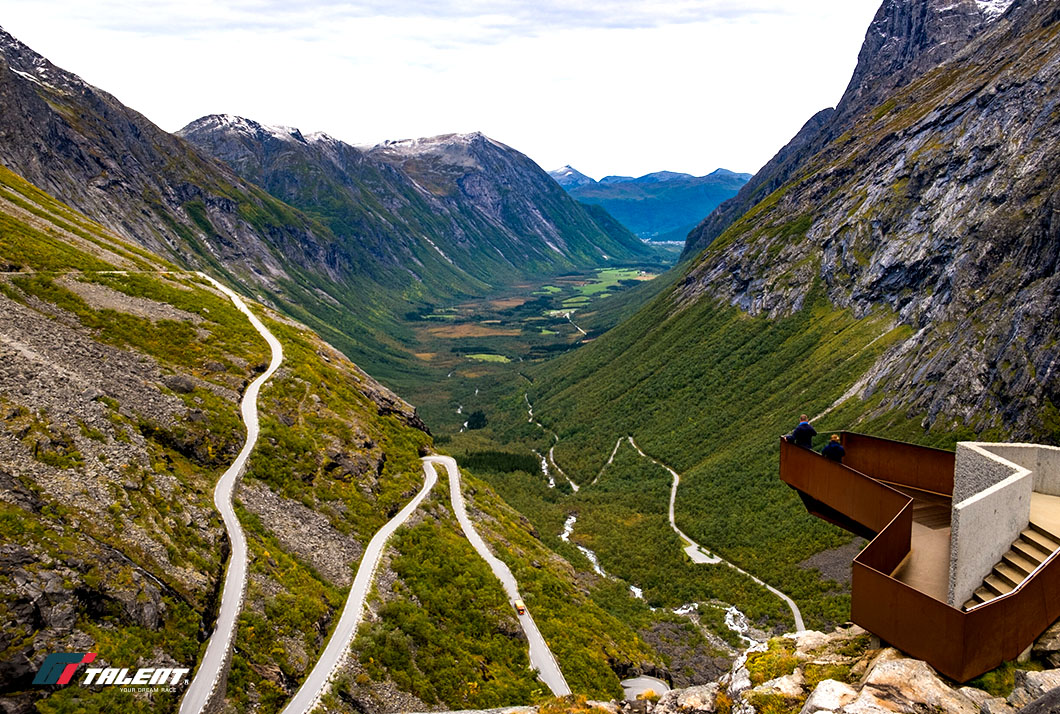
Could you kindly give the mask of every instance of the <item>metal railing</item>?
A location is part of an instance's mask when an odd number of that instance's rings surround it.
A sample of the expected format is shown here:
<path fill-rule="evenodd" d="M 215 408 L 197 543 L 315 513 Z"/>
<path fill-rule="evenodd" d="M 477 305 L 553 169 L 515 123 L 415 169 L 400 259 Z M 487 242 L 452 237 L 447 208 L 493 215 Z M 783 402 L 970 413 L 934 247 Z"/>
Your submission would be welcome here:
<path fill-rule="evenodd" d="M 913 499 L 881 481 L 942 495 L 952 494 L 954 453 L 846 432 L 841 437 L 848 454 L 841 465 L 808 450 L 782 441 L 780 453 L 780 479 L 798 491 L 812 511 L 817 503 L 876 536 L 853 561 L 851 592 L 851 618 L 856 623 L 914 657 L 923 659 L 947 676 L 962 683 L 1016 657 L 1060 616 L 1060 553 L 1055 553 L 1012 592 L 965 612 L 932 597 L 892 576 L 911 549 Z M 842 525 L 842 519 L 827 518 Z"/>

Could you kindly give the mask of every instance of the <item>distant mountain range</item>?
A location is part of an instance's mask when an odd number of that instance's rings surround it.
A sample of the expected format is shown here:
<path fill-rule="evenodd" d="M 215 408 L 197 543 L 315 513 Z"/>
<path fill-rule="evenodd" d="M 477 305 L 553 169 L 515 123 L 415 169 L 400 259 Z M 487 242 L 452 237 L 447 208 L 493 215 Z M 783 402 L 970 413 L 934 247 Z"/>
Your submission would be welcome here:
<path fill-rule="evenodd" d="M 355 147 L 323 133 L 304 133 L 293 127 L 274 127 L 232 115 L 208 115 L 189 124 L 177 133 L 202 152 L 223 162 L 245 180 L 256 183 L 273 195 L 323 222 L 337 236 L 353 241 L 379 264 L 364 266 L 379 277 L 408 284 L 410 274 L 441 295 L 502 283 L 535 274 L 645 256 L 648 252 L 631 234 L 612 224 L 613 235 L 553 184 L 541 169 L 524 155 L 477 132 L 389 142 L 368 149 Z"/>
<path fill-rule="evenodd" d="M 579 205 L 526 156 L 478 133 L 383 144 L 368 153 L 323 134 L 308 134 L 228 115 L 210 115 L 188 125 L 179 136 L 167 133 L 111 95 L 58 67 L 0 28 L 0 163 L 116 233 L 185 267 L 204 268 L 315 327 L 342 350 L 385 380 L 421 367 L 398 347 L 406 329 L 395 318 L 414 306 L 473 295 L 526 278 L 646 258 L 652 250 L 598 208 Z"/>
<path fill-rule="evenodd" d="M 705 176 L 697 177 L 689 174 L 666 171 L 655 172 L 637 178 L 625 176 L 606 176 L 598 182 L 568 165 L 548 173 L 573 197 L 584 203 L 601 206 L 627 228 L 643 239 L 654 241 L 684 241 L 689 231 L 723 202 L 733 197 L 750 179 L 752 175 L 719 169 Z"/>

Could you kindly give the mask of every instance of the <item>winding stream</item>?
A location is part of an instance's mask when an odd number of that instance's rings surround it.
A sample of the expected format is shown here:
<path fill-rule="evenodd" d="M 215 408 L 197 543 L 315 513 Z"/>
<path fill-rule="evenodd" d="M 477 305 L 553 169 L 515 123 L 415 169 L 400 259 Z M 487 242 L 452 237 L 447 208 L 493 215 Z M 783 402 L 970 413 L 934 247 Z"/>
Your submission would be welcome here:
<path fill-rule="evenodd" d="M 591 550 L 574 542 L 573 544 L 591 563 L 595 572 L 603 577 L 610 577 L 603 569 L 596 554 Z M 563 542 L 571 543 L 570 539 L 577 519 L 577 515 L 571 514 L 568 517 L 564 525 L 564 531 L 559 537 Z"/>

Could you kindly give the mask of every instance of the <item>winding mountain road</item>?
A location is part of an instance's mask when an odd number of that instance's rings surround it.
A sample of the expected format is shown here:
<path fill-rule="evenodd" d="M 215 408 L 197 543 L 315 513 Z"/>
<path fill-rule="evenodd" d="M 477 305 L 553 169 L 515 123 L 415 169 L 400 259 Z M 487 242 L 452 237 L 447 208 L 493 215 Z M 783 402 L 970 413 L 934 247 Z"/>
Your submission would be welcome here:
<path fill-rule="evenodd" d="M 437 482 L 437 471 L 428 466 L 428 460 L 423 459 L 424 485 L 414 498 L 373 536 L 365 550 L 337 625 L 318 661 L 306 679 L 284 709 L 282 714 L 303 714 L 313 711 L 320 703 L 321 698 L 329 689 L 335 674 L 347 660 L 351 644 L 362 619 L 366 600 L 384 549 L 388 540 L 419 506 Z"/>
<path fill-rule="evenodd" d="M 453 457 L 433 455 L 422 458 L 424 462 L 438 466 L 444 466 L 448 473 L 452 508 L 468 540 L 480 555 L 489 565 L 511 601 L 521 599 L 517 582 L 508 566 L 491 553 L 487 545 L 475 529 L 468 515 L 461 488 L 460 471 Z M 570 695 L 571 691 L 556 660 L 528 610 L 517 618 L 529 641 L 529 653 L 531 665 L 536 669 L 539 677 L 549 688 L 555 696 Z"/>
<path fill-rule="evenodd" d="M 228 296 L 270 346 L 272 358 L 266 371 L 253 380 L 246 390 L 241 403 L 242 418 L 247 430 L 246 440 L 239 454 L 217 483 L 214 493 L 214 505 L 221 514 L 231 546 L 231 552 L 224 583 L 216 624 L 199 667 L 181 701 L 180 714 L 199 714 L 211 700 L 225 672 L 231 652 L 236 623 L 243 603 L 247 576 L 247 549 L 245 536 L 232 506 L 232 496 L 236 483 L 245 471 L 247 460 L 253 450 L 259 434 L 257 399 L 261 388 L 279 367 L 284 356 L 280 342 L 249 309 L 237 294 L 211 277 L 200 272 L 198 276 L 207 280 L 218 290 Z"/>
<path fill-rule="evenodd" d="M 680 480 L 680 476 L 675 470 L 644 453 L 631 436 L 626 437 L 630 445 L 637 451 L 640 456 L 649 460 L 669 472 L 673 478 L 669 501 L 669 522 L 674 531 L 685 544 L 684 550 L 695 564 L 723 564 L 746 576 L 784 601 L 791 611 L 797 631 L 805 630 L 805 624 L 799 608 L 792 598 L 732 563 L 712 553 L 693 540 L 676 526 L 675 513 L 675 501 Z M 536 425 L 554 438 L 554 443 L 549 452 L 549 459 L 558 472 L 567 479 L 576 493 L 580 489 L 555 463 L 553 455 L 555 443 L 559 442 L 558 435 L 545 428 L 541 423 L 535 420 L 532 405 L 526 392 L 524 398 L 528 408 L 528 422 Z M 607 461 L 591 483 L 596 484 L 608 466 L 612 464 L 623 439 L 619 438 Z"/>
<path fill-rule="evenodd" d="M 672 528 L 675 532 L 686 544 L 685 551 L 695 563 L 708 564 L 724 564 L 749 578 L 775 595 L 787 604 L 792 613 L 797 631 L 805 630 L 805 624 L 798 606 L 790 597 L 734 564 L 712 554 L 693 540 L 677 527 L 675 520 L 675 503 L 677 491 L 680 481 L 680 476 L 675 470 L 651 457 L 646 455 L 635 442 L 632 436 L 627 436 L 629 443 L 642 457 L 647 459 L 669 472 L 673 478 L 669 502 L 669 520 Z"/>

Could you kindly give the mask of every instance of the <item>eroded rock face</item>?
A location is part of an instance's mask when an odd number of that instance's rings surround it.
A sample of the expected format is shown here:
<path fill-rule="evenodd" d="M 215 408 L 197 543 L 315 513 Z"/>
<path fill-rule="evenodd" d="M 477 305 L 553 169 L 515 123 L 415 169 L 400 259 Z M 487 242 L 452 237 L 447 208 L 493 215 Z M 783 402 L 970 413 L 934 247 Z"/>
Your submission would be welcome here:
<path fill-rule="evenodd" d="M 833 680 L 823 680 L 814 690 L 807 699 L 799 714 L 815 714 L 819 712 L 834 712 L 840 709 L 857 698 L 857 691 L 847 684 Z"/>
<path fill-rule="evenodd" d="M 1014 714 L 1022 707 L 1035 703 L 1036 709 L 1027 708 L 1030 714 L 1055 714 L 1049 697 L 1056 696 L 1060 705 L 1060 669 L 1040 672 L 1017 671 L 1016 687 L 1007 701 L 986 691 L 967 686 L 952 686 L 923 661 L 909 658 L 894 648 L 873 649 L 868 633 L 856 626 L 848 625 L 830 633 L 811 631 L 789 634 L 749 649 L 717 684 L 685 690 L 676 689 L 666 694 L 654 710 L 649 708 L 647 714 L 658 714 L 663 704 L 662 714 L 676 714 L 681 711 L 676 703 L 690 701 L 692 696 L 705 699 L 704 692 L 715 691 L 715 706 L 724 698 L 731 711 L 746 714 L 774 710 L 778 706 L 804 714 Z M 777 675 L 753 687 L 763 677 L 763 671 Z M 822 673 L 832 674 L 835 678 L 821 678 Z"/>
<path fill-rule="evenodd" d="M 1060 623 L 1055 623 L 1036 641 L 1033 647 L 1032 654 L 1036 657 L 1044 658 L 1054 667 L 1060 667 Z"/>
<path fill-rule="evenodd" d="M 918 705 L 930 712 L 931 706 L 951 714 L 978 714 L 979 706 L 961 693 L 950 688 L 942 681 L 930 666 L 919 660 L 902 659 L 884 662 L 874 667 L 869 673 L 856 699 L 841 710 L 846 714 L 872 714 L 883 711 L 915 711 Z"/>
<path fill-rule="evenodd" d="M 713 714 L 716 710 L 716 703 L 720 688 L 716 682 L 711 684 L 703 685 L 680 690 L 673 690 L 663 695 L 654 708 L 655 714 Z"/>
<path fill-rule="evenodd" d="M 349 587 L 353 577 L 351 565 L 358 563 L 364 548 L 357 538 L 337 531 L 324 514 L 308 508 L 297 501 L 280 496 L 260 482 L 243 482 L 239 488 L 238 497 L 247 509 L 259 517 L 264 525 L 273 533 L 285 548 L 311 564 L 332 583 L 342 587 Z"/>
<path fill-rule="evenodd" d="M 1060 309 L 1057 268 L 1060 226 L 1060 124 L 1049 118 L 1060 93 L 1060 25 L 1053 17 L 1051 4 L 1019 3 L 974 31 L 973 2 L 886 2 L 891 10 L 881 31 L 961 37 L 971 31 L 975 36 L 943 63 L 924 48 L 931 42 L 883 44 L 869 53 L 882 68 L 867 67 L 868 76 L 898 66 L 931 67 L 855 112 L 843 131 L 792 170 L 791 179 L 737 223 L 689 271 L 675 298 L 680 305 L 709 298 L 751 313 L 779 317 L 802 309 L 821 287 L 831 304 L 862 316 L 884 309 L 912 334 L 883 355 L 853 396 L 887 395 L 879 410 L 902 408 L 926 415 L 924 426 L 960 424 L 979 432 L 994 426 L 1026 440 L 1051 436 L 1051 404 L 1060 400 L 1060 325 L 1053 317 Z"/>
<path fill-rule="evenodd" d="M 825 109 L 809 119 L 796 136 L 773 157 L 734 198 L 723 203 L 688 235 L 684 256 L 691 256 L 701 251 L 745 213 L 797 174 L 805 162 L 848 129 L 859 117 L 885 101 L 889 93 L 908 84 L 923 73 L 952 58 L 997 17 L 973 0 L 885 0 L 866 34 L 855 71 L 837 109 Z"/>
<path fill-rule="evenodd" d="M 1048 670 L 1039 672 L 1018 670 L 1015 673 L 1015 683 L 1013 691 L 1007 701 L 1009 705 L 1018 708 L 1024 707 L 1060 687 L 1060 670 Z"/>

